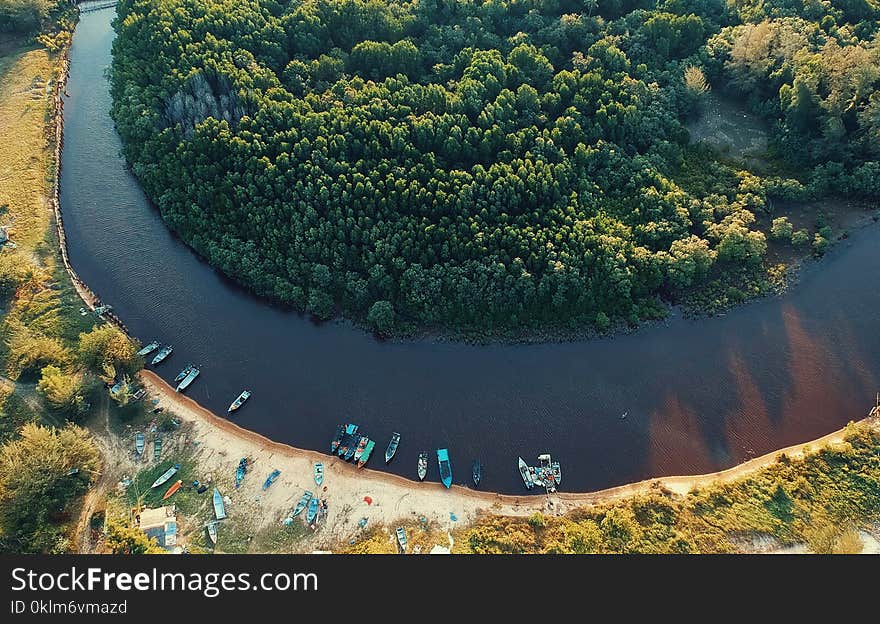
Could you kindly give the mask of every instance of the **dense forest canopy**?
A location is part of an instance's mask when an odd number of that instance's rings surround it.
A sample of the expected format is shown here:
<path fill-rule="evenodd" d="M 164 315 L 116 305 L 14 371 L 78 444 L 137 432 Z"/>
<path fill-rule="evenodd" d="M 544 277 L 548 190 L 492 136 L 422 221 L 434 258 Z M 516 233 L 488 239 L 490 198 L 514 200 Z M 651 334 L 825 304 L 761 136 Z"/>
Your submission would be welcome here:
<path fill-rule="evenodd" d="M 522 0 L 416 0 L 400 3 L 375 0 L 122 0 L 118 10 L 112 79 L 115 118 L 133 169 L 171 227 L 214 265 L 261 294 L 328 319 L 341 310 L 385 333 L 400 325 L 493 331 L 561 324 L 605 327 L 616 320 L 634 322 L 660 313 L 660 299 L 749 267 L 763 267 L 767 241 L 755 221 L 775 197 L 796 200 L 833 195 L 880 196 L 880 49 L 878 0 Z M 710 86 L 739 94 L 771 123 L 773 149 L 781 165 L 772 176 L 723 165 L 710 154 L 696 154 L 707 182 L 682 184 L 678 175 L 695 156 L 685 124 Z"/>

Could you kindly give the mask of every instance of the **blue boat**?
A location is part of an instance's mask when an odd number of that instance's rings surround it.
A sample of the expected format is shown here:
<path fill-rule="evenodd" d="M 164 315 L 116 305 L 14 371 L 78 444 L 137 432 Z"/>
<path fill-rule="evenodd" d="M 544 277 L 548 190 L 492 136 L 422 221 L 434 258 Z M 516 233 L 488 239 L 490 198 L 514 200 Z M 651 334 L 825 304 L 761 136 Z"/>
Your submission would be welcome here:
<path fill-rule="evenodd" d="M 450 488 L 452 484 L 452 471 L 447 449 L 437 449 L 437 455 L 441 480 L 446 488 Z"/>
<path fill-rule="evenodd" d="M 308 506 L 307 519 L 306 517 L 307 524 L 312 525 L 314 521 L 317 516 L 319 505 L 319 501 L 318 497 L 313 497 L 309 502 Z"/>
<path fill-rule="evenodd" d="M 345 428 L 341 443 L 339 444 L 337 454 L 341 457 L 348 455 L 347 460 L 353 456 L 360 438 L 361 437 L 357 435 L 358 425 L 354 424 L 348 424 Z"/>
<path fill-rule="evenodd" d="M 341 425 L 338 425 L 335 436 L 332 441 L 330 446 L 330 450 L 331 454 L 336 453 L 337 450 L 342 441 L 343 437 L 345 434 L 345 426 Z"/>
<path fill-rule="evenodd" d="M 247 464 L 248 462 L 247 458 L 241 458 L 240 462 L 237 468 L 235 478 L 235 487 L 239 488 L 242 482 L 247 470 Z"/>
<path fill-rule="evenodd" d="M 277 478 L 280 474 L 280 470 L 275 469 L 271 472 L 263 484 L 262 489 L 265 490 L 272 485 Z"/>
<path fill-rule="evenodd" d="M 213 494 L 213 504 L 215 516 L 217 520 L 225 519 L 227 516 L 222 496 L 219 490 L 215 486 Z"/>

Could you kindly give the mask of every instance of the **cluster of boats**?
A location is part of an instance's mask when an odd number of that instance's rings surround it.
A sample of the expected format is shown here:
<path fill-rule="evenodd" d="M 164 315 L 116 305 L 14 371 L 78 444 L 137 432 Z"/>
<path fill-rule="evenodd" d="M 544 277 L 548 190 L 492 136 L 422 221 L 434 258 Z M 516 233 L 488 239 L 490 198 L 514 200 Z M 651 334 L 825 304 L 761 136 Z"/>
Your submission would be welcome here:
<path fill-rule="evenodd" d="M 298 516 L 306 509 L 305 523 L 310 526 L 314 526 L 321 515 L 326 512 L 326 504 L 310 491 L 306 490 L 296 505 L 287 516 L 284 521 L 285 526 L 292 524 L 294 518 Z"/>
<path fill-rule="evenodd" d="M 561 481 L 561 468 L 558 461 L 553 461 L 549 454 L 542 454 L 538 456 L 539 465 L 534 467 L 528 465 L 522 457 L 518 457 L 518 464 L 519 470 L 527 489 L 531 489 L 536 485 L 546 488 L 550 492 L 555 492 Z"/>
<path fill-rule="evenodd" d="M 345 425 L 339 425 L 330 446 L 331 454 L 335 454 L 347 461 L 352 460 L 360 467 L 364 466 L 371 456 L 376 442 L 360 432 L 357 424 L 350 423 Z M 385 463 L 389 463 L 396 453 L 400 440 L 401 434 L 394 432 L 385 452 Z"/>

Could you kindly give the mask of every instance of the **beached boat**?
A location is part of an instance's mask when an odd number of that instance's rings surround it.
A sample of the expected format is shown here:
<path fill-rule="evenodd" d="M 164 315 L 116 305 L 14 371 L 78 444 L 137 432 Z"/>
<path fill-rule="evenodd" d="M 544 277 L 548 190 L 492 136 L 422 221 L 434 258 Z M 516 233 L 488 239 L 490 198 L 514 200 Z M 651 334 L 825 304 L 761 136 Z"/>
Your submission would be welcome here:
<path fill-rule="evenodd" d="M 474 460 L 472 467 L 472 475 L 475 486 L 479 486 L 481 480 L 482 472 L 482 466 L 479 460 Z"/>
<path fill-rule="evenodd" d="M 159 344 L 156 340 L 142 347 L 137 353 L 138 356 L 145 356 L 155 350 L 159 347 Z"/>
<path fill-rule="evenodd" d="M 137 455 L 141 456 L 145 448 L 145 436 L 143 432 L 137 431 L 135 438 L 135 447 Z"/>
<path fill-rule="evenodd" d="M 193 366 L 191 369 L 183 379 L 177 386 L 176 391 L 179 392 L 186 389 L 195 379 L 200 373 L 199 369 Z"/>
<path fill-rule="evenodd" d="M 222 495 L 219 490 L 215 486 L 213 494 L 213 505 L 215 516 L 217 520 L 221 520 L 227 517 L 225 506 Z"/>
<path fill-rule="evenodd" d="M 160 457 L 162 449 L 163 442 L 161 436 L 156 436 L 154 439 L 154 458 L 153 456 L 154 461 L 158 461 Z"/>
<path fill-rule="evenodd" d="M 425 452 L 421 452 L 418 458 L 417 471 L 419 479 L 423 481 L 425 477 L 427 472 L 428 462 L 428 454 Z"/>
<path fill-rule="evenodd" d="M 337 452 L 338 456 L 343 457 L 351 450 L 351 455 L 346 459 L 350 459 L 360 438 L 357 434 L 358 425 L 354 424 L 347 424 L 342 439 Z"/>
<path fill-rule="evenodd" d="M 529 467 L 523 459 L 524 458 L 518 457 L 518 467 L 524 482 L 527 489 L 531 489 L 534 485 L 533 477 L 530 472 Z"/>
<path fill-rule="evenodd" d="M 235 411 L 241 407 L 245 401 L 249 399 L 251 395 L 251 391 L 245 389 L 230 405 L 227 411 L 229 413 Z"/>
<path fill-rule="evenodd" d="M 400 433 L 394 432 L 386 450 L 385 455 L 385 462 L 389 463 L 395 454 L 399 445 L 400 439 Z"/>
<path fill-rule="evenodd" d="M 407 548 L 407 538 L 405 530 L 403 527 L 397 527 L 396 530 L 397 539 L 401 549 L 405 555 Z"/>
<path fill-rule="evenodd" d="M 247 466 L 248 462 L 247 458 L 241 458 L 238 466 L 236 470 L 235 481 L 235 487 L 239 488 L 247 471 Z"/>
<path fill-rule="evenodd" d="M 345 429 L 344 425 L 338 425 L 335 436 L 331 442 L 330 449 L 331 454 L 335 453 L 340 445 L 342 440 L 345 433 Z"/>
<path fill-rule="evenodd" d="M 262 485 L 262 489 L 265 490 L 269 488 L 274 482 L 280 474 L 280 470 L 275 469 L 271 472 Z"/>
<path fill-rule="evenodd" d="M 366 446 L 370 439 L 366 436 L 362 436 L 359 441 L 354 454 L 353 458 L 354 462 L 358 462 L 360 459 L 364 451 Z"/>
<path fill-rule="evenodd" d="M 212 545 L 216 545 L 217 541 L 218 533 L 217 526 L 218 522 L 211 522 L 206 525 L 207 534 L 210 541 Z"/>
<path fill-rule="evenodd" d="M 176 464 L 170 468 L 156 479 L 153 483 L 151 489 L 157 487 L 168 481 L 180 468 L 180 464 Z"/>
<path fill-rule="evenodd" d="M 322 483 L 324 478 L 324 464 L 321 462 L 316 462 L 314 465 L 314 480 L 319 487 Z"/>
<path fill-rule="evenodd" d="M 345 452 L 343 455 L 343 460 L 348 461 L 352 459 L 357 449 L 358 443 L 359 445 L 360 438 L 358 437 L 347 444 Z"/>
<path fill-rule="evenodd" d="M 306 490 L 303 495 L 294 508 L 291 513 L 289 517 L 293 518 L 299 515 L 307 506 L 314 496 L 312 492 Z"/>
<path fill-rule="evenodd" d="M 312 497 L 308 504 L 308 510 L 307 514 L 306 521 L 308 525 L 312 525 L 317 516 L 320 501 L 319 501 L 318 497 Z"/>
<path fill-rule="evenodd" d="M 368 461 L 370 457 L 375 446 L 375 441 L 369 440 L 358 462 L 358 467 L 360 468 L 364 466 Z"/>
<path fill-rule="evenodd" d="M 173 349 L 172 345 L 166 345 L 160 350 L 152 360 L 152 364 L 154 365 L 158 364 L 164 360 L 172 353 Z"/>
<path fill-rule="evenodd" d="M 182 485 L 182 480 L 177 480 L 165 493 L 162 500 L 165 500 L 169 498 L 179 490 Z"/>
<path fill-rule="evenodd" d="M 183 380 L 190 373 L 194 367 L 193 364 L 190 363 L 183 369 L 177 374 L 174 380 L 175 382 L 179 382 Z"/>
<path fill-rule="evenodd" d="M 447 449 L 438 449 L 437 452 L 440 476 L 443 484 L 446 488 L 450 488 L 452 483 L 452 471 Z"/>

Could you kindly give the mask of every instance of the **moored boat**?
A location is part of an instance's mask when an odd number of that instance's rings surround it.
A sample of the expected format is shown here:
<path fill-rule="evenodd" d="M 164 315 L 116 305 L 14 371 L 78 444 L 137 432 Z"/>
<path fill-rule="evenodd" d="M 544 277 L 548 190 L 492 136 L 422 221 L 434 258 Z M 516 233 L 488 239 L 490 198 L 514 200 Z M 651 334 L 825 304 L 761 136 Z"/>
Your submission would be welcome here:
<path fill-rule="evenodd" d="M 211 522 L 206 525 L 207 534 L 210 541 L 212 545 L 216 545 L 217 541 L 218 534 L 217 527 L 217 522 Z"/>
<path fill-rule="evenodd" d="M 447 489 L 451 487 L 452 483 L 452 471 L 447 449 L 438 449 L 437 452 L 438 462 L 441 481 Z"/>
<path fill-rule="evenodd" d="M 338 456 L 343 457 L 351 450 L 351 454 L 353 455 L 355 446 L 360 438 L 357 434 L 358 425 L 354 424 L 347 424 L 342 439 L 337 452 Z M 350 459 L 350 455 L 347 459 Z"/>
<path fill-rule="evenodd" d="M 157 487 L 168 481 L 180 468 L 180 464 L 176 464 L 171 467 L 165 472 L 156 479 L 151 486 L 151 488 Z"/>
<path fill-rule="evenodd" d="M 275 469 L 271 472 L 262 485 L 262 489 L 265 490 L 272 485 L 277 478 L 280 474 L 280 470 Z"/>
<path fill-rule="evenodd" d="M 183 380 L 192 370 L 194 368 L 193 364 L 189 363 L 189 364 L 177 374 L 174 380 L 175 382 L 179 382 Z"/>
<path fill-rule="evenodd" d="M 296 517 L 298 515 L 306 508 L 310 501 L 313 497 L 313 493 L 309 491 L 305 491 L 303 495 L 294 508 L 290 514 L 290 518 Z"/>
<path fill-rule="evenodd" d="M 534 485 L 534 482 L 530 472 L 529 467 L 523 459 L 524 458 L 518 457 L 518 467 L 526 487 L 531 490 Z"/>
<path fill-rule="evenodd" d="M 428 454 L 425 452 L 421 452 L 418 458 L 417 471 L 419 479 L 423 481 L 425 477 L 427 472 L 428 460 Z"/>
<path fill-rule="evenodd" d="M 322 483 L 324 478 L 324 464 L 321 462 L 316 462 L 314 465 L 314 480 L 319 487 Z"/>
<path fill-rule="evenodd" d="M 358 462 L 358 467 L 360 468 L 364 466 L 368 461 L 370 457 L 375 446 L 375 441 L 369 440 Z"/>
<path fill-rule="evenodd" d="M 213 506 L 216 519 L 219 520 L 226 518 L 227 516 L 224 503 L 223 498 L 219 490 L 215 486 L 213 494 Z"/>
<path fill-rule="evenodd" d="M 227 411 L 229 413 L 233 412 L 240 408 L 245 401 L 251 396 L 251 391 L 245 389 L 230 405 Z"/>
<path fill-rule="evenodd" d="M 308 504 L 308 510 L 307 514 L 306 521 L 308 525 L 312 525 L 316 518 L 318 511 L 320 502 L 317 496 L 312 497 Z"/>
<path fill-rule="evenodd" d="M 401 549 L 405 555 L 407 548 L 407 538 L 405 530 L 403 527 L 397 527 L 396 530 L 397 539 Z"/>
<path fill-rule="evenodd" d="M 395 454 L 399 445 L 401 434 L 394 432 L 389 443 L 385 453 L 385 462 L 389 463 Z"/>
<path fill-rule="evenodd" d="M 155 365 L 163 361 L 172 353 L 173 349 L 172 345 L 166 345 L 160 350 L 152 360 L 152 364 Z"/>
<path fill-rule="evenodd" d="M 143 432 L 137 431 L 135 438 L 135 447 L 137 455 L 141 456 L 143 454 L 145 447 L 145 436 Z"/>
<path fill-rule="evenodd" d="M 191 369 L 183 379 L 178 385 L 176 389 L 179 392 L 186 389 L 195 379 L 200 373 L 199 369 L 194 366 Z"/>
<path fill-rule="evenodd" d="M 352 459 L 357 449 L 359 442 L 360 438 L 353 438 L 352 441 L 347 444 L 346 449 L 343 455 L 343 460 L 348 461 Z"/>
<path fill-rule="evenodd" d="M 479 486 L 481 480 L 482 472 L 482 466 L 479 460 L 474 460 L 472 467 L 472 475 L 475 486 Z"/>
<path fill-rule="evenodd" d="M 359 441 L 357 447 L 353 456 L 353 460 L 358 463 L 364 451 L 367 444 L 370 440 L 367 436 L 362 436 Z"/>
<path fill-rule="evenodd" d="M 166 492 L 162 500 L 165 500 L 169 498 L 179 490 L 182 485 L 182 480 L 177 480 Z"/>
<path fill-rule="evenodd" d="M 156 340 L 142 347 L 137 353 L 138 356 L 145 356 L 155 350 L 159 347 L 159 344 Z"/>
<path fill-rule="evenodd" d="M 331 442 L 330 449 L 331 454 L 335 453 L 340 445 L 342 440 L 345 433 L 345 429 L 344 425 L 338 425 L 335 436 Z"/>

